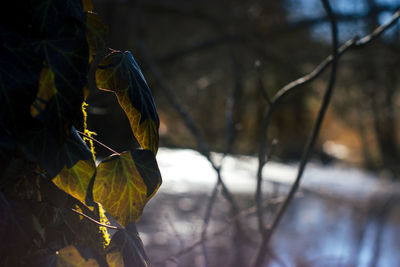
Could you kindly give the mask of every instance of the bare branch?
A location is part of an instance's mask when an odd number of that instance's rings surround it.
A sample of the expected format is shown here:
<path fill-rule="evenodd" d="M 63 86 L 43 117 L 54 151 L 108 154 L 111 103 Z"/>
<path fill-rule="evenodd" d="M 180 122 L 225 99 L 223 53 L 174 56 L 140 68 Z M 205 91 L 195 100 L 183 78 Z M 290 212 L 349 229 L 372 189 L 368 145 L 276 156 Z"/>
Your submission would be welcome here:
<path fill-rule="evenodd" d="M 270 106 L 264 119 L 261 134 L 261 138 L 259 142 L 260 148 L 258 157 L 259 161 L 258 163 L 257 180 L 262 180 L 262 171 L 265 164 L 267 134 L 272 114 L 279 102 L 290 92 L 302 85 L 309 83 L 321 75 L 332 62 L 334 57 L 331 55 L 324 60 L 310 73 L 286 85 L 277 92 L 272 99 Z M 400 10 L 399 10 L 393 14 L 393 15 L 389 21 L 375 29 L 373 32 L 360 39 L 356 37 L 349 40 L 337 50 L 337 57 L 339 57 L 352 48 L 363 47 L 381 35 L 398 21 L 400 16 Z M 257 194 L 261 194 L 259 187 L 257 184 Z"/>
<path fill-rule="evenodd" d="M 331 25 L 332 33 L 333 58 L 332 61 L 331 75 L 327 90 L 324 95 L 323 99 L 312 133 L 301 158 L 296 178 L 285 200 L 279 209 L 275 216 L 269 229 L 265 233 L 254 262 L 252 266 L 257 267 L 261 266 L 265 258 L 270 238 L 276 229 L 289 204 L 297 191 L 304 171 L 318 136 L 325 115 L 331 99 L 336 78 L 338 54 L 338 38 L 336 21 L 328 0 L 322 0 L 323 5 L 329 17 Z M 264 161 L 264 159 L 260 159 L 260 161 Z M 258 175 L 262 175 L 259 171 Z M 258 190 L 262 190 L 260 186 Z"/>

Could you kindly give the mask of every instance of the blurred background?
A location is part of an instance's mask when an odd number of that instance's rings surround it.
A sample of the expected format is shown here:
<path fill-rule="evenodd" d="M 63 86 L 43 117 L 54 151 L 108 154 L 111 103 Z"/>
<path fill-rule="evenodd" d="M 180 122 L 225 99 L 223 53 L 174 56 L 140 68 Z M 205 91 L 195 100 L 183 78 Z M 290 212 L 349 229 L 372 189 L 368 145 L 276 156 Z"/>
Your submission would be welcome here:
<path fill-rule="evenodd" d="M 319 0 L 285 0 L 280 1 L 238 0 L 201 1 L 197 0 L 95 0 L 95 9 L 109 26 L 109 47 L 121 50 L 130 50 L 141 67 L 154 96 L 161 122 L 159 164 L 164 181 L 159 193 L 150 202 L 138 227 L 150 257 L 156 266 L 250 266 L 260 239 L 253 208 L 257 162 L 255 158 L 259 150 L 262 122 L 269 105 L 267 100 L 286 84 L 312 71 L 331 51 L 331 33 L 327 16 Z M 340 58 L 334 95 L 300 193 L 294 200 L 275 235 L 270 247 L 271 260 L 265 266 L 400 266 L 400 211 L 398 206 L 400 165 L 399 157 L 400 127 L 399 123 L 400 91 L 400 26 L 398 22 L 383 35 L 365 47 L 349 51 Z M 306 141 L 311 132 L 329 76 L 329 70 L 311 83 L 295 90 L 280 103 L 273 114 L 267 143 L 277 140 L 270 163 L 265 166 L 264 199 L 276 199 L 265 210 L 265 220 L 270 220 L 293 178 Z M 235 234 L 229 211 L 229 203 L 219 195 L 213 213 L 209 233 L 225 228 L 224 234 L 215 235 L 206 243 L 210 257 L 205 257 L 200 245 L 179 255 L 200 238 L 207 201 L 217 177 L 207 160 L 194 150 L 200 149 L 195 137 L 178 111 L 185 111 L 193 120 L 197 135 L 201 135 L 217 163 L 224 152 L 229 152 L 229 157 L 223 161 L 223 176 L 245 214 L 241 217 L 245 226 L 242 235 Z M 400 0 L 331 0 L 337 20 L 341 45 L 355 36 L 362 37 L 389 20 L 400 5 Z M 119 152 L 137 146 L 124 113 L 110 93 L 92 91 L 88 101 L 88 128 L 98 133 L 96 138 Z M 109 153 L 98 146 L 96 150 L 98 158 L 106 157 Z M 226 123 L 228 117 L 232 119 L 232 125 Z"/>

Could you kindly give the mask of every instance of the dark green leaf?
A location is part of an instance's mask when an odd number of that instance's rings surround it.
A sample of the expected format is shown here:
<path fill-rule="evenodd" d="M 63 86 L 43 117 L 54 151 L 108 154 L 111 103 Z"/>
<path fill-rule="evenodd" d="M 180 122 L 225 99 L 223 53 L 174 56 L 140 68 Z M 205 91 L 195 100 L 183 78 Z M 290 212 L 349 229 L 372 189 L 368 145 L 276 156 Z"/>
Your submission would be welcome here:
<path fill-rule="evenodd" d="M 93 56 L 97 54 L 105 54 L 106 50 L 106 36 L 108 32 L 108 28 L 100 16 L 95 13 L 91 12 L 86 12 L 86 32 L 87 40 L 89 48 L 90 56 Z"/>
<path fill-rule="evenodd" d="M 148 259 L 142 242 L 137 231 L 135 223 L 130 223 L 125 230 L 119 230 L 113 236 L 110 244 L 107 249 L 107 261 L 109 266 L 122 267 L 122 266 L 129 267 L 148 267 L 149 265 Z"/>
<path fill-rule="evenodd" d="M 58 92 L 50 98 L 45 100 L 40 116 L 34 116 L 45 124 L 53 132 L 59 143 L 64 141 L 72 125 L 80 127 L 82 118 L 81 107 L 83 100 L 83 90 L 87 83 L 88 61 L 88 50 L 86 38 L 86 24 L 82 2 L 77 0 L 66 1 L 62 0 L 20 1 L 16 6 L 9 2 L 1 8 L 9 13 L 5 20 L 1 15 L 0 34 L 2 40 L 0 50 L 0 119 L 3 125 L 13 132 L 17 132 L 27 128 L 25 123 L 30 113 L 31 103 L 44 100 L 37 94 L 40 81 L 40 73 L 45 69 L 50 69 L 52 73 L 52 91 Z"/>
<path fill-rule="evenodd" d="M 115 93 L 120 104 L 129 119 L 132 130 L 136 138 L 143 149 L 150 149 L 156 155 L 158 148 L 158 137 L 159 119 L 151 92 L 143 75 L 138 65 L 129 51 L 124 52 L 118 51 L 114 51 L 103 59 L 100 63 L 96 72 L 96 81 L 99 89 L 110 91 Z"/>
<path fill-rule="evenodd" d="M 65 166 L 69 170 L 80 161 L 88 161 L 92 160 L 92 153 L 74 128 L 72 128 L 71 133 L 66 140 L 64 144 L 60 146 L 56 141 L 52 134 L 39 126 L 38 128 L 33 128 L 28 129 L 24 132 L 18 134 L 18 138 L 20 147 L 25 153 L 29 159 L 37 162 L 46 170 L 48 175 L 52 178 L 56 177 Z"/>

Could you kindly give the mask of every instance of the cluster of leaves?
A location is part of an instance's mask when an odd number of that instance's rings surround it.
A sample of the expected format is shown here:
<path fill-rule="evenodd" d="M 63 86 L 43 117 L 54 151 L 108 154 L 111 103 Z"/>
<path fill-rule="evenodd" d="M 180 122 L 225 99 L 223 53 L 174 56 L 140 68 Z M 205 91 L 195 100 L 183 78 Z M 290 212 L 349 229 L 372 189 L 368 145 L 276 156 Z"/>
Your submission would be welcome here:
<path fill-rule="evenodd" d="M 140 69 L 130 52 L 122 52 L 106 48 L 107 27 L 99 16 L 93 12 L 93 3 L 89 0 L 26 0 L 8 4 L 1 9 L 9 15 L 1 14 L 0 35 L 0 235 L 2 242 L 0 249 L 0 266 L 37 265 L 54 266 L 147 266 L 147 259 L 135 226 L 147 201 L 155 194 L 161 183 L 161 178 L 155 157 L 158 147 L 158 136 L 159 120 L 150 90 Z M 91 90 L 96 88 L 114 93 L 128 118 L 134 135 L 141 148 L 111 155 L 96 165 L 93 148 L 89 147 L 82 138 L 87 139 L 85 100 Z M 116 220 L 120 225 L 110 241 L 103 225 L 108 223 L 108 215 Z"/>

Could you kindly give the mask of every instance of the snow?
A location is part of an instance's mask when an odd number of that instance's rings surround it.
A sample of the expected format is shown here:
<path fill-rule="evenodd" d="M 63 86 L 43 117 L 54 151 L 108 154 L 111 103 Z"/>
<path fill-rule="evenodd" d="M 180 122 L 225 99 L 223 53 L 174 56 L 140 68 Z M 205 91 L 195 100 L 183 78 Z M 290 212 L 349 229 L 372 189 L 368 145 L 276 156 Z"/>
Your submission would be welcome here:
<path fill-rule="evenodd" d="M 175 192 L 179 193 L 195 191 L 202 192 L 209 192 L 213 187 L 217 180 L 217 176 L 211 165 L 206 158 L 196 151 L 188 149 L 176 149 L 160 148 L 157 157 L 158 164 L 163 178 L 163 183 L 161 190 L 168 192 Z M 328 192 L 335 195 L 343 195 L 351 198 L 356 195 L 358 199 L 364 200 L 380 188 L 385 187 L 392 187 L 393 184 L 377 179 L 377 175 L 363 170 L 341 164 L 328 165 L 326 166 L 311 162 L 308 164 L 302 179 L 301 186 L 302 188 L 320 192 Z M 228 188 L 234 193 L 251 193 L 255 191 L 256 185 L 256 176 L 258 164 L 257 158 L 248 156 L 234 156 L 228 155 L 223 160 L 222 176 Z M 268 162 L 263 169 L 263 178 L 266 184 L 277 183 L 289 186 L 293 183 L 297 173 L 297 164 L 286 164 L 275 162 Z M 221 161 L 222 155 L 214 152 L 212 156 L 217 162 Z"/>

